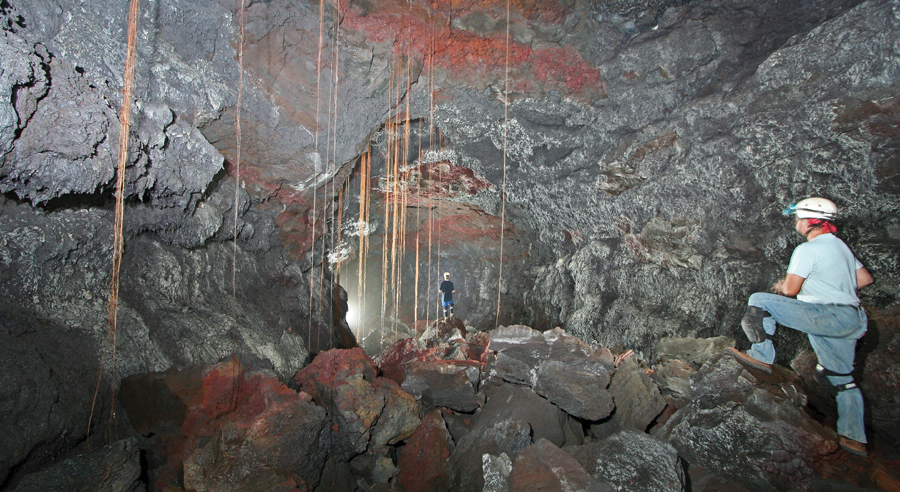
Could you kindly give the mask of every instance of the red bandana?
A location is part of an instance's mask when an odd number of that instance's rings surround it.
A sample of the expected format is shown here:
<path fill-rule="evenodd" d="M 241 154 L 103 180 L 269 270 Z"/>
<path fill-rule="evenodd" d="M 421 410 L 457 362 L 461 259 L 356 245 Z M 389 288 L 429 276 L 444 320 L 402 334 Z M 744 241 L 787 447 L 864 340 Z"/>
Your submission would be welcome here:
<path fill-rule="evenodd" d="M 809 221 L 809 225 L 815 227 L 820 225 L 824 233 L 831 233 L 833 234 L 837 232 L 837 229 L 835 225 L 827 220 L 811 218 Z"/>

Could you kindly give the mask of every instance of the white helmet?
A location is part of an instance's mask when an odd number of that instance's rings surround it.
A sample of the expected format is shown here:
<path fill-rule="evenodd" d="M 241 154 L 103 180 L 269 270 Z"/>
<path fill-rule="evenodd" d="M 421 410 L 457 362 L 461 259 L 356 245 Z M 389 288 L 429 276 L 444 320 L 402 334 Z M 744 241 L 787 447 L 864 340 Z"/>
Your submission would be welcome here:
<path fill-rule="evenodd" d="M 799 219 L 814 219 L 833 220 L 838 211 L 836 205 L 831 201 L 827 199 L 819 197 L 811 197 L 803 200 L 795 204 L 790 205 L 784 212 L 785 215 L 795 214 Z"/>
<path fill-rule="evenodd" d="M 450 273 L 445 271 L 444 276 L 445 279 L 449 279 L 450 277 Z"/>

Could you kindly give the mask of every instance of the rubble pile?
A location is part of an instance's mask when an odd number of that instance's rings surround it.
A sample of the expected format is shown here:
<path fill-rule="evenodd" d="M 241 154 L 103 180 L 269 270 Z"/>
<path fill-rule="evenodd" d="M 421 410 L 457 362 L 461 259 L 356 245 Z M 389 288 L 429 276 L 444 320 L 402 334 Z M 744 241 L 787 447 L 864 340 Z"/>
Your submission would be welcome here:
<path fill-rule="evenodd" d="M 723 351 L 734 339 L 662 339 L 658 344 L 660 356 L 651 367 L 628 351 L 615 355 L 608 348 L 590 346 L 559 328 L 541 332 L 522 325 L 501 327 L 488 332 L 468 331 L 461 321 L 438 321 L 419 337 L 400 340 L 374 360 L 358 348 L 322 352 L 286 385 L 273 374 L 245 371 L 237 360 L 173 371 L 132 376 L 124 381 L 119 398 L 136 433 L 123 449 L 135 449 L 135 440 L 145 451 L 151 490 L 331 491 L 705 491 L 728 487 L 738 490 L 811 490 L 812 484 L 855 487 L 896 485 L 887 460 L 864 462 L 837 449 L 835 431 L 812 417 L 802 376 L 778 365 L 771 376 L 745 367 Z M 93 476 L 90 467 L 108 466 L 109 459 L 82 460 L 80 476 Z M 28 477 L 32 486 L 60 480 L 45 472 Z M 860 474 L 835 477 L 835 470 L 855 461 Z M 134 467 L 134 458 L 120 465 Z"/>

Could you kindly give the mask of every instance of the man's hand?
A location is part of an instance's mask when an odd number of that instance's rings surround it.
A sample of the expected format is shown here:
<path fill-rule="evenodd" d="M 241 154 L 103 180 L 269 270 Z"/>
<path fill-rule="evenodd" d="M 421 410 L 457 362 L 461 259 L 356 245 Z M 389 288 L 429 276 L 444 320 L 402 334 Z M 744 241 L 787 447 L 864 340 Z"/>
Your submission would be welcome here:
<path fill-rule="evenodd" d="M 785 278 L 776 283 L 771 287 L 771 291 L 778 294 L 793 297 L 798 294 L 805 279 L 804 278 L 794 274 L 787 274 Z"/>
<path fill-rule="evenodd" d="M 783 295 L 782 287 L 784 280 L 785 279 L 781 279 L 770 287 L 770 292 L 781 295 Z"/>

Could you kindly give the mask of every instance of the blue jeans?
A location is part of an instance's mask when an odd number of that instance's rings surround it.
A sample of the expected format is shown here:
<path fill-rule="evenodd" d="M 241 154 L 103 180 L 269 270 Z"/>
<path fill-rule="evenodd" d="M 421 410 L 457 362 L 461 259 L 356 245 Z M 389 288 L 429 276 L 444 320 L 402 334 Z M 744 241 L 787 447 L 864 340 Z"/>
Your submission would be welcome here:
<path fill-rule="evenodd" d="M 776 323 L 806 333 L 821 365 L 835 373 L 848 374 L 853 372 L 856 341 L 864 335 L 867 329 L 867 318 L 864 309 L 848 305 L 809 303 L 780 295 L 764 293 L 755 293 L 748 299 L 748 305 L 761 308 L 772 315 L 763 319 L 763 327 L 767 334 L 775 335 Z M 864 427 L 864 405 L 861 390 L 856 388 L 839 392 L 836 398 L 839 417 L 837 423 L 838 434 L 863 443 L 867 442 Z M 753 345 L 747 354 L 762 362 L 772 364 L 775 359 L 775 350 L 771 339 Z M 853 381 L 852 376 L 826 376 L 831 383 L 837 385 Z"/>

